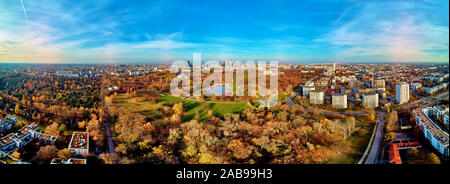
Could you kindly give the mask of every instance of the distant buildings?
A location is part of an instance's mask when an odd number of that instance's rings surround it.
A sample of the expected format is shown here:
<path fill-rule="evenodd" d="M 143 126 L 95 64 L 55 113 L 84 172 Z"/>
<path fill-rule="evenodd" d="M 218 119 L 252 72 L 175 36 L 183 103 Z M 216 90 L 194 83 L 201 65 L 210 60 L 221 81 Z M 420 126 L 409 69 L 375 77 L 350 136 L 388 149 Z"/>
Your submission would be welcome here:
<path fill-rule="evenodd" d="M 446 89 L 444 88 L 448 87 L 448 83 L 442 83 L 439 85 L 437 85 L 433 87 L 423 87 L 425 93 L 430 94 L 428 95 L 432 95 L 441 90 Z"/>
<path fill-rule="evenodd" d="M 350 89 L 353 89 L 358 87 L 358 85 L 359 81 L 355 79 L 351 80 L 349 80 L 348 83 Z"/>
<path fill-rule="evenodd" d="M 318 90 L 313 90 L 315 91 L 310 91 L 310 103 L 313 104 L 323 104 L 324 98 L 324 91 Z"/>
<path fill-rule="evenodd" d="M 420 83 L 413 83 L 411 85 L 411 89 L 414 91 L 418 91 L 416 90 L 422 87 L 422 84 Z"/>
<path fill-rule="evenodd" d="M 378 107 L 379 101 L 379 94 L 377 93 L 369 93 L 367 94 L 363 94 L 363 104 L 365 108 L 373 108 Z"/>
<path fill-rule="evenodd" d="M 343 94 L 333 94 L 332 97 L 332 107 L 338 109 L 346 109 L 347 107 L 347 95 Z"/>
<path fill-rule="evenodd" d="M 401 82 L 396 84 L 396 101 L 400 104 L 407 103 L 409 100 L 409 84 L 405 82 Z"/>
<path fill-rule="evenodd" d="M 448 132 L 447 132 L 443 130 L 437 125 L 428 117 L 429 111 L 433 111 L 431 107 L 424 108 L 420 107 L 420 108 L 415 109 L 414 108 L 413 113 L 416 118 L 416 123 L 421 126 L 421 130 L 423 133 L 425 137 L 431 144 L 431 145 L 443 155 L 448 157 L 449 155 L 449 137 Z"/>
<path fill-rule="evenodd" d="M 61 71 L 57 71 L 56 74 L 58 76 L 73 77 L 79 77 L 79 74 L 74 73 L 73 71 L 67 70 L 59 70 Z"/>
<path fill-rule="evenodd" d="M 385 86 L 385 81 L 382 79 L 376 79 L 378 80 L 373 80 L 372 83 L 372 87 L 377 88 L 384 88 Z"/>
<path fill-rule="evenodd" d="M 82 156 L 83 154 L 87 154 L 89 149 L 89 134 L 86 132 L 74 132 L 73 134 L 68 148 L 71 153 L 76 155 L 78 156 Z"/>

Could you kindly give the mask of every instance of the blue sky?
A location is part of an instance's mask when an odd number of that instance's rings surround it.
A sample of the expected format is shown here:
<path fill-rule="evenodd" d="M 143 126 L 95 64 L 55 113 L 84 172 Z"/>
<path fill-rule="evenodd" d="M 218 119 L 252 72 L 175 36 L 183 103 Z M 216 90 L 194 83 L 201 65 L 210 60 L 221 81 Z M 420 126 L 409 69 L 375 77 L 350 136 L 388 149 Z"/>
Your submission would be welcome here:
<path fill-rule="evenodd" d="M 265 1 L 200 1 L 173 0 L 159 1 L 69 0 L 23 0 L 23 6 L 20 0 L 0 0 L 0 62 L 84 63 L 170 63 L 175 60 L 189 60 L 194 52 L 202 52 L 203 59 L 220 60 L 277 60 L 283 63 L 345 62 L 367 63 L 378 62 L 449 62 L 449 0 L 333 0 Z"/>

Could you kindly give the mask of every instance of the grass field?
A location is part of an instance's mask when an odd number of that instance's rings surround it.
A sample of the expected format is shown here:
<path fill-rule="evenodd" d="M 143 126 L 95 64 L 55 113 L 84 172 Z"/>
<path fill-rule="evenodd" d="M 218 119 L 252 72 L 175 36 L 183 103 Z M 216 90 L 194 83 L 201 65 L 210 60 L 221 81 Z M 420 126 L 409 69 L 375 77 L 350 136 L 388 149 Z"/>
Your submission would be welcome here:
<path fill-rule="evenodd" d="M 356 164 L 362 156 L 366 148 L 372 133 L 373 127 L 374 129 L 374 124 L 365 122 L 357 121 L 355 128 L 356 127 L 360 127 L 358 128 L 367 130 L 365 134 L 363 135 L 359 135 L 356 131 L 352 136 L 347 138 L 347 140 L 351 146 L 351 151 L 348 153 L 338 158 L 331 160 L 328 161 L 327 164 Z"/>
<path fill-rule="evenodd" d="M 198 110 L 199 114 L 199 121 L 204 121 L 208 119 L 208 105 L 214 116 L 221 118 L 223 118 L 225 114 L 238 113 L 242 111 L 245 107 L 247 103 L 245 102 L 234 102 L 230 103 L 222 102 L 210 102 L 212 101 L 201 102 L 194 100 L 184 99 L 177 97 L 166 95 L 167 96 L 160 97 L 157 101 L 162 103 L 166 105 L 172 105 L 176 103 L 183 103 L 184 113 L 183 121 L 189 121 L 195 118 L 195 114 Z"/>
<path fill-rule="evenodd" d="M 199 120 L 200 122 L 204 121 L 208 119 L 208 112 L 210 109 L 215 117 L 223 118 L 225 114 L 234 113 L 238 113 L 242 111 L 246 106 L 247 102 L 234 102 L 230 103 L 222 102 L 213 102 L 209 101 L 201 102 L 195 100 L 185 99 L 168 95 L 158 98 L 157 101 L 159 103 L 154 103 L 147 101 L 142 101 L 138 99 L 128 97 L 127 98 L 125 94 L 121 94 L 113 101 L 113 105 L 125 107 L 129 108 L 136 112 L 138 112 L 151 119 L 158 116 L 157 114 L 157 109 L 163 105 L 172 105 L 176 103 L 183 103 L 184 112 L 183 121 L 189 121 L 195 118 L 195 114 L 198 110 L 199 114 Z"/>

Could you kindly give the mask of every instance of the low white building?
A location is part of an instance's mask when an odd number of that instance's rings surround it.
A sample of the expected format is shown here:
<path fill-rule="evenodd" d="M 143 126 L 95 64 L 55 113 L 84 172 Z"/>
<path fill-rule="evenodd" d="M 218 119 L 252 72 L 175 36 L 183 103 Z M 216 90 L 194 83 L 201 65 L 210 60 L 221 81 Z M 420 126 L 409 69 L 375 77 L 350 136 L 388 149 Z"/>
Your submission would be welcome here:
<path fill-rule="evenodd" d="M 78 156 L 83 156 L 83 155 L 88 153 L 89 149 L 89 134 L 86 132 L 74 132 L 73 134 L 68 148 L 70 152 Z"/>

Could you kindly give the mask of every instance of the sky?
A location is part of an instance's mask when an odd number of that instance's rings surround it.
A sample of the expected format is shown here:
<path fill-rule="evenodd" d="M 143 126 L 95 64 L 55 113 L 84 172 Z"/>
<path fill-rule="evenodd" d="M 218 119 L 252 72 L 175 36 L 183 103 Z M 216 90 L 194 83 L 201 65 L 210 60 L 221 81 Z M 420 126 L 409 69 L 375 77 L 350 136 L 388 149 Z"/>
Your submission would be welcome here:
<path fill-rule="evenodd" d="M 106 0 L 0 0 L 0 63 L 91 63 L 95 64 L 108 63 L 156 63 L 169 64 L 176 60 L 191 60 L 193 52 L 201 52 L 203 60 L 276 60 L 282 63 L 310 63 L 319 62 L 368 63 L 449 62 L 449 0 L 304 0 L 256 1 L 229 0 L 225 1 L 205 0 L 126 1 Z"/>

